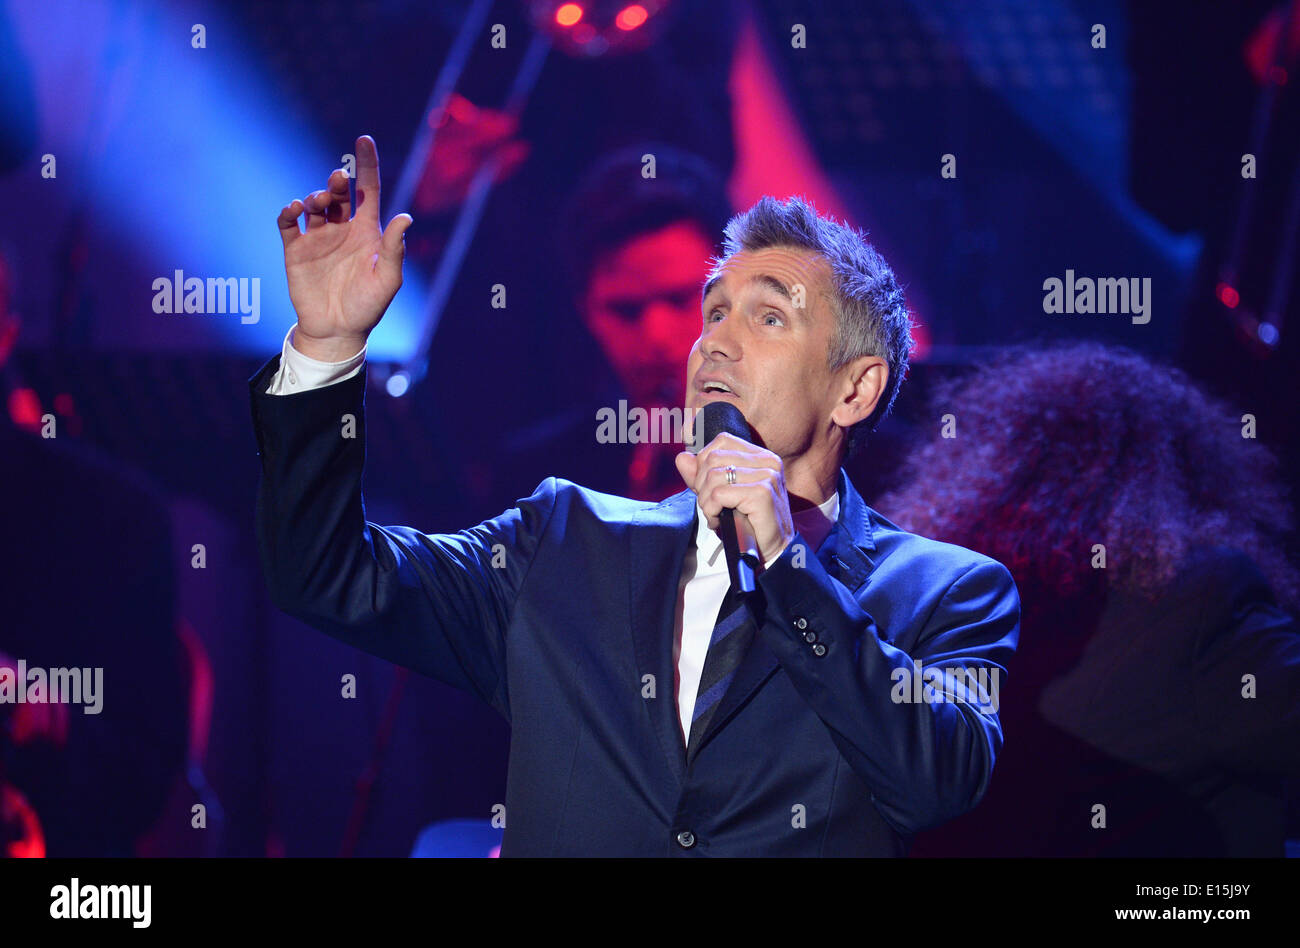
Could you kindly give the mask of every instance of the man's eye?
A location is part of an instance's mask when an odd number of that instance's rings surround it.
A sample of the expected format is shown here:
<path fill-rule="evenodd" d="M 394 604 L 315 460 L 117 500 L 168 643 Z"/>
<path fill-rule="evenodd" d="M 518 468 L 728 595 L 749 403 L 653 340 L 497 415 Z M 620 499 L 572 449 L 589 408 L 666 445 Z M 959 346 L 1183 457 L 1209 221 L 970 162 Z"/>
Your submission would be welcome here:
<path fill-rule="evenodd" d="M 721 310 L 715 309 L 707 314 L 704 321 L 708 322 L 712 321 L 715 316 L 722 316 Z"/>
<path fill-rule="evenodd" d="M 783 317 L 778 313 L 774 312 L 766 313 L 763 318 L 765 322 L 770 319 L 774 319 L 779 323 L 783 325 L 784 321 Z"/>

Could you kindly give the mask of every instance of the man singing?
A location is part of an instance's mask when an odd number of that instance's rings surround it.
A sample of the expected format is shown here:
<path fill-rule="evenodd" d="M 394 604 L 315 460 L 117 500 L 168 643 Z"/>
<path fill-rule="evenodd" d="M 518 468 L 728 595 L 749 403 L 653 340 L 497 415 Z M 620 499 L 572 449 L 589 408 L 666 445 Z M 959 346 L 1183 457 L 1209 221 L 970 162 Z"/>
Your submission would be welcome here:
<path fill-rule="evenodd" d="M 749 421 L 753 443 L 725 433 L 676 461 L 685 489 L 657 504 L 601 494 L 552 476 L 500 517 L 442 536 L 366 522 L 363 500 L 365 342 L 402 283 L 403 235 L 412 218 L 400 213 L 381 231 L 378 158 L 373 140 L 358 138 L 355 216 L 344 171 L 279 214 L 289 291 L 298 318 L 282 349 L 249 383 L 262 468 L 257 514 L 260 557 L 274 604 L 341 641 L 478 695 L 507 718 L 512 730 L 502 856 L 902 856 L 913 834 L 971 810 L 985 792 L 1002 739 L 995 690 L 1018 641 L 1019 599 L 1007 568 L 983 555 L 907 533 L 865 505 L 840 468 L 843 458 L 892 407 L 912 349 L 909 318 L 893 272 L 857 231 L 820 217 L 803 202 L 763 199 L 727 224 L 724 251 L 703 284 L 701 334 L 687 358 L 686 416 L 712 401 L 728 401 Z M 753 593 L 732 590 L 720 532 L 728 508 L 757 568 Z"/>

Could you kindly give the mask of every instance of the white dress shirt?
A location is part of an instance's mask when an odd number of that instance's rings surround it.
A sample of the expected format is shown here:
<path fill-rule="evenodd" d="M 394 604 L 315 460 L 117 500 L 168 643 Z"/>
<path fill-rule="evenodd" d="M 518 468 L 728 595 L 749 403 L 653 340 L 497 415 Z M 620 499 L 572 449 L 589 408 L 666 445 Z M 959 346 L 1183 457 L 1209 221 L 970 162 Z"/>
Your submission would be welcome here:
<path fill-rule="evenodd" d="M 700 505 L 696 502 L 697 526 L 694 543 L 687 552 L 678 588 L 673 655 L 677 671 L 676 696 L 684 743 L 689 739 L 690 726 L 703 667 L 716 619 L 730 585 L 729 575 L 720 534 L 709 528 Z M 838 518 L 839 499 L 836 492 L 821 505 L 791 513 L 795 528 L 814 551 L 818 549 Z M 770 566 L 780 557 L 780 552 L 767 560 L 764 566 Z"/>
<path fill-rule="evenodd" d="M 730 584 L 721 538 L 709 527 L 698 502 L 695 541 L 688 549 L 679 581 L 675 613 L 673 658 L 676 666 L 675 692 L 683 741 L 687 741 L 701 674 L 716 619 Z M 295 327 L 291 327 L 284 340 L 280 365 L 267 390 L 268 395 L 289 395 L 340 382 L 356 375 L 364 362 L 366 347 L 348 360 L 330 363 L 313 359 L 296 350 L 291 344 Z M 839 494 L 834 493 L 821 505 L 792 513 L 794 526 L 814 552 L 820 547 L 838 518 Z M 764 564 L 769 567 L 779 557 L 777 553 Z"/>

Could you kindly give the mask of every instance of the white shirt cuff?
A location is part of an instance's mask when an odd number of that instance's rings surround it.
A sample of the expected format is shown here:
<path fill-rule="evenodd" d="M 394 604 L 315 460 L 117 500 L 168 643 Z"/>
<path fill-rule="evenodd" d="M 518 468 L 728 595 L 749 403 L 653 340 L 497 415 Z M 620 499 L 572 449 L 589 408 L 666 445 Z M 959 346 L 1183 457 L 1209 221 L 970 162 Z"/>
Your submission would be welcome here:
<path fill-rule="evenodd" d="M 280 366 L 270 383 L 266 394 L 279 395 L 294 394 L 334 384 L 353 377 L 360 371 L 365 359 L 367 346 L 363 345 L 362 349 L 349 359 L 338 362 L 325 362 L 311 358 L 293 348 L 292 341 L 296 327 L 296 322 L 287 332 L 283 343 Z"/>

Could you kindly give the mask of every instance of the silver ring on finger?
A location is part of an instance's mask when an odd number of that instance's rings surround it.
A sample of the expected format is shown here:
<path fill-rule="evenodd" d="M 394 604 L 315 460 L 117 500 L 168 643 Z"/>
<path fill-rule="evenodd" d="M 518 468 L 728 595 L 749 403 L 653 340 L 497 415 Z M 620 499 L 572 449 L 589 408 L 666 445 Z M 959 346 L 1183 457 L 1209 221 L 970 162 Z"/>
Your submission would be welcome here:
<path fill-rule="evenodd" d="M 726 467 L 727 484 L 734 485 L 737 478 L 735 465 Z"/>

